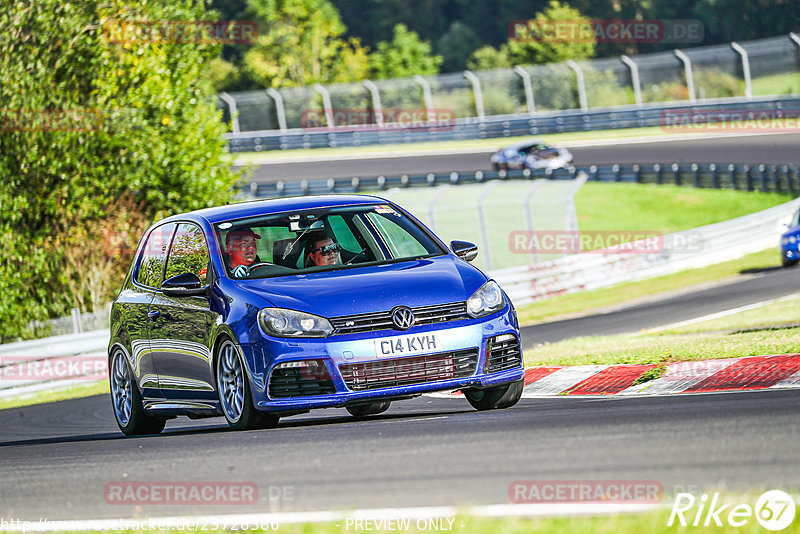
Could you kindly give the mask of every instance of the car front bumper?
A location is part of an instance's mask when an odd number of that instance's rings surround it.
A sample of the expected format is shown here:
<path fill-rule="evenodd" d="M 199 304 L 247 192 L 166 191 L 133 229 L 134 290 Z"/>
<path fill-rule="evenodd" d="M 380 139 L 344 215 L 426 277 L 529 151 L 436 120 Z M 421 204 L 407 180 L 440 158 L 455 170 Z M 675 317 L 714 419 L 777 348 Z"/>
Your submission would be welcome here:
<path fill-rule="evenodd" d="M 264 342 L 247 347 L 243 346 L 246 361 L 252 362 L 250 382 L 255 407 L 261 411 L 289 411 L 331 407 L 419 395 L 425 393 L 472 387 L 489 387 L 521 380 L 524 375 L 520 352 L 520 365 L 492 372 L 486 367 L 490 340 L 512 333 L 519 343 L 519 329 L 514 312 L 508 305 L 504 310 L 484 318 L 465 320 L 415 327 L 405 331 L 387 330 L 317 339 L 291 339 L 265 338 Z M 274 369 L 282 363 L 303 361 L 314 360 L 324 364 L 335 391 L 314 395 L 283 397 L 270 397 L 270 378 Z M 350 373 L 342 370 L 356 368 L 377 368 L 377 373 L 393 373 L 399 369 L 410 369 L 411 379 L 406 376 L 402 380 L 414 382 L 386 387 L 372 387 L 360 389 Z M 431 382 L 421 376 L 428 372 L 420 369 L 426 357 L 450 362 L 469 351 L 474 371 L 449 378 L 437 375 Z M 418 346 L 410 353 L 404 350 L 407 337 L 422 340 L 434 340 L 425 347 Z"/>

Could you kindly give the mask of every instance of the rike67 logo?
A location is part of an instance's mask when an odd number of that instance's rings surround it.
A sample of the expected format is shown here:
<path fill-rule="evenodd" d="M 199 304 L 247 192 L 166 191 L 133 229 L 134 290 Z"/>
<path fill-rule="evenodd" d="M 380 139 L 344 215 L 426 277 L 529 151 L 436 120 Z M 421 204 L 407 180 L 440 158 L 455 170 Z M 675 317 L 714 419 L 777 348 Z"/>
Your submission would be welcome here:
<path fill-rule="evenodd" d="M 753 518 L 764 528 L 771 531 L 781 531 L 790 526 L 795 518 L 796 506 L 792 496 L 780 490 L 770 490 L 758 497 L 754 506 L 747 504 L 723 504 L 718 493 L 714 493 L 709 502 L 709 495 L 703 494 L 698 500 L 692 493 L 677 493 L 668 521 L 668 526 L 679 525 L 685 527 L 689 525 L 696 527 L 701 526 L 722 526 L 726 523 L 733 527 L 741 527 L 747 525 Z"/>

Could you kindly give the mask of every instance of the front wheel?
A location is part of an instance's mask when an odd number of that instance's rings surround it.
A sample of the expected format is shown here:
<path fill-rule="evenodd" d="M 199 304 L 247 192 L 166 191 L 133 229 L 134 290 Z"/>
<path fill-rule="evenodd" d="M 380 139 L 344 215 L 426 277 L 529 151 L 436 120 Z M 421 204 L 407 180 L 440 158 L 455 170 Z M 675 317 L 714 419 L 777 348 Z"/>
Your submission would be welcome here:
<path fill-rule="evenodd" d="M 510 407 L 516 404 L 521 397 L 524 386 L 524 382 L 521 378 L 520 380 L 507 384 L 484 389 L 468 389 L 464 390 L 464 394 L 471 406 L 479 411 L 495 409 L 501 409 Z"/>
<path fill-rule="evenodd" d="M 359 417 L 371 415 L 376 415 L 385 412 L 390 407 L 391 401 L 385 401 L 383 402 L 376 402 L 351 406 L 347 406 L 346 409 L 352 416 Z"/>
<path fill-rule="evenodd" d="M 126 435 L 158 434 L 164 429 L 166 420 L 148 415 L 144 410 L 141 395 L 136 384 L 124 353 L 121 349 L 117 348 L 112 354 L 109 372 L 111 398 L 116 421 L 121 431 Z"/>
<path fill-rule="evenodd" d="M 799 260 L 792 260 L 785 258 L 787 257 L 782 257 L 782 266 L 786 268 L 791 267 L 797 264 Z"/>
<path fill-rule="evenodd" d="M 262 428 L 273 428 L 278 424 L 279 416 L 261 413 L 255 410 L 249 385 L 242 360 L 236 347 L 229 339 L 221 344 L 218 353 L 216 369 L 218 393 L 222 411 L 230 427 L 235 430 L 248 430 Z"/>

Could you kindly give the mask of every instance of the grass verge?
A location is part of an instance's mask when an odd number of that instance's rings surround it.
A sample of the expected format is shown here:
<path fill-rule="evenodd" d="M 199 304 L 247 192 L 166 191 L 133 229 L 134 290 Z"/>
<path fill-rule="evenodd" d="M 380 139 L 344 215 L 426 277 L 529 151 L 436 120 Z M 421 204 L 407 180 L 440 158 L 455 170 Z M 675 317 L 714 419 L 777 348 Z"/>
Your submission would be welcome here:
<path fill-rule="evenodd" d="M 776 193 L 755 193 L 727 190 L 703 189 L 670 185 L 599 183 L 586 183 L 575 197 L 578 225 L 581 231 L 647 231 L 665 234 L 724 221 L 763 210 L 793 200 L 793 195 Z"/>
<path fill-rule="evenodd" d="M 520 324 L 528 324 L 600 312 L 610 307 L 633 303 L 641 299 L 654 299 L 667 296 L 679 290 L 686 290 L 694 286 L 715 282 L 735 279 L 745 273 L 777 268 L 779 260 L 777 248 L 746 255 L 741 258 L 702 268 L 693 269 L 641 281 L 625 283 L 610 287 L 558 296 L 522 307 L 517 310 Z"/>
<path fill-rule="evenodd" d="M 526 366 L 554 365 L 578 365 L 653 364 L 790 353 L 800 353 L 800 328 L 789 327 L 727 334 L 633 334 L 606 336 L 585 336 L 554 343 L 545 344 L 525 352 L 524 361 Z"/>
<path fill-rule="evenodd" d="M 50 391 L 43 391 L 20 395 L 20 396 L 7 399 L 0 399 L 0 410 L 38 404 L 91 396 L 105 393 L 109 393 L 109 385 L 107 380 L 102 380 L 76 386 Z"/>
<path fill-rule="evenodd" d="M 779 300 L 749 311 L 717 319 L 712 319 L 681 327 L 658 332 L 608 336 L 586 336 L 540 346 L 525 352 L 525 366 L 552 365 L 628 364 L 652 364 L 790 353 L 800 353 L 800 323 L 796 323 L 800 308 L 800 300 L 793 298 Z M 655 368 L 648 379 L 657 378 L 661 368 Z"/>

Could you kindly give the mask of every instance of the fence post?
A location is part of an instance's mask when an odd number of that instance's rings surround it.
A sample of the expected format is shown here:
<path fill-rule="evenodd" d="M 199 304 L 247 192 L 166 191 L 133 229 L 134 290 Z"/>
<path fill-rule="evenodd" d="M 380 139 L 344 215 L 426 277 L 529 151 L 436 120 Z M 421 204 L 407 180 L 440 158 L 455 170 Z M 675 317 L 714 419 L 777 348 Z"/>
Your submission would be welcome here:
<path fill-rule="evenodd" d="M 567 60 L 567 65 L 575 72 L 578 89 L 581 110 L 585 112 L 588 111 L 588 107 L 585 84 L 582 68 L 573 60 Z"/>
<path fill-rule="evenodd" d="M 235 135 L 240 133 L 240 127 L 238 117 L 238 112 L 237 105 L 235 99 L 231 95 L 226 92 L 221 92 L 219 95 L 220 99 L 222 99 L 228 105 L 231 118 L 231 123 L 232 131 Z"/>
<path fill-rule="evenodd" d="M 738 190 L 738 184 L 736 180 L 736 165 L 734 164 L 729 164 L 728 167 L 731 177 L 731 189 L 734 190 Z"/>
<path fill-rule="evenodd" d="M 638 106 L 642 106 L 642 100 L 641 87 L 638 66 L 629 56 L 623 54 L 619 57 L 623 63 L 628 66 L 631 72 L 631 76 L 635 99 L 635 104 Z"/>
<path fill-rule="evenodd" d="M 694 103 L 696 101 L 691 60 L 686 54 L 676 48 L 674 51 L 675 56 L 683 62 L 689 98 L 690 102 Z"/>
<path fill-rule="evenodd" d="M 522 78 L 528 111 L 530 115 L 535 113 L 535 104 L 533 91 L 532 89 L 531 76 L 529 72 L 520 66 L 514 66 L 512 70 Z"/>
<path fill-rule="evenodd" d="M 287 125 L 285 113 L 284 103 L 281 95 L 275 88 L 270 88 L 265 92 L 273 99 L 275 103 L 276 109 L 276 113 L 278 121 L 280 131 L 284 132 L 288 130 Z"/>
<path fill-rule="evenodd" d="M 362 82 L 364 86 L 371 94 L 373 110 L 375 117 L 375 124 L 380 127 L 382 127 L 384 123 L 383 118 L 382 107 L 378 88 L 373 81 L 367 79 Z"/>
<path fill-rule="evenodd" d="M 487 271 L 492 269 L 491 255 L 489 248 L 490 240 L 489 242 L 488 231 L 486 225 L 486 220 L 484 208 L 484 203 L 491 191 L 498 183 L 497 181 L 491 181 L 486 184 L 477 201 L 479 229 L 481 234 L 482 246 L 484 250 L 483 255 L 485 259 L 484 267 Z"/>
<path fill-rule="evenodd" d="M 752 88 L 748 54 L 746 50 L 736 42 L 731 42 L 731 46 L 736 52 L 740 54 L 745 83 L 745 98 L 752 98 Z"/>
<path fill-rule="evenodd" d="M 414 75 L 413 80 L 422 88 L 423 92 L 424 103 L 427 111 L 428 118 L 434 116 L 433 102 L 430 84 L 427 79 L 426 79 L 420 75 Z"/>
<path fill-rule="evenodd" d="M 531 238 L 528 242 L 532 241 L 534 228 L 531 205 L 531 201 L 535 193 L 544 182 L 544 180 L 535 180 L 524 199 L 524 205 L 526 220 L 526 226 Z M 537 263 L 537 252 L 535 247 L 531 247 L 530 253 L 531 257 L 531 263 Z"/>
<path fill-rule="evenodd" d="M 431 230 L 435 233 L 435 226 L 436 228 L 435 219 L 435 215 L 434 208 L 442 196 L 450 186 L 449 184 L 444 184 L 439 186 L 438 190 L 432 197 L 427 207 L 428 219 L 427 223 Z"/>
<path fill-rule="evenodd" d="M 463 74 L 467 80 L 469 80 L 472 86 L 477 116 L 482 122 L 485 116 L 483 102 L 481 86 L 479 78 L 474 73 L 469 70 L 464 70 Z"/>
<path fill-rule="evenodd" d="M 335 126 L 332 105 L 329 92 L 326 87 L 316 82 L 313 87 L 322 97 L 324 111 L 326 118 L 328 129 L 333 129 Z"/>
<path fill-rule="evenodd" d="M 568 193 L 568 198 L 566 220 L 566 229 L 569 231 L 578 231 L 578 219 L 576 211 L 574 197 L 587 181 L 588 175 L 584 172 L 579 172 Z"/>
<path fill-rule="evenodd" d="M 76 308 L 71 308 L 71 315 L 73 326 L 73 331 L 77 334 L 83 332 L 81 321 L 81 315 L 80 310 Z"/>

